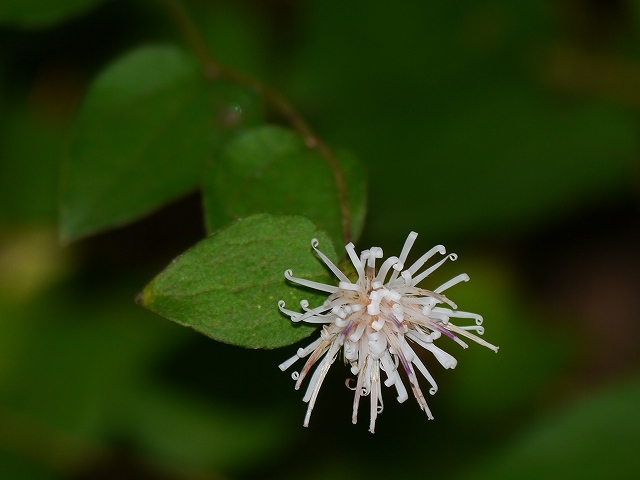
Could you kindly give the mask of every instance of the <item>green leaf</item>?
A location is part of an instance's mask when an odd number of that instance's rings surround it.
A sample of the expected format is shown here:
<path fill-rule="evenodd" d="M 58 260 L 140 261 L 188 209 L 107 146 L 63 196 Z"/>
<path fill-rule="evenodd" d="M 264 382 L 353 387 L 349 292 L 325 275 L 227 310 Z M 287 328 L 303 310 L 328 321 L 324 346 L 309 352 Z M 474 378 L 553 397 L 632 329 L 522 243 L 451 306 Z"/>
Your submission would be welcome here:
<path fill-rule="evenodd" d="M 118 60 L 98 77 L 91 87 L 79 112 L 63 176 L 61 199 L 61 238 L 69 240 L 127 223 L 196 188 L 200 181 L 203 164 L 235 130 L 255 121 L 259 115 L 255 97 L 243 88 L 220 79 L 208 83 L 193 60 L 177 48 L 170 46 L 142 47 Z"/>
<path fill-rule="evenodd" d="M 336 244 L 344 244 L 342 232 L 339 199 L 335 179 L 329 165 L 316 150 L 307 148 L 299 136 L 284 128 L 273 126 L 264 126 L 246 132 L 229 143 L 223 151 L 218 162 L 206 171 L 204 183 L 204 200 L 208 228 L 213 230 L 235 218 L 263 212 L 278 214 L 300 214 L 310 219 L 318 226 L 329 233 Z M 365 211 L 365 175 L 362 167 L 354 156 L 345 151 L 336 151 L 335 154 L 345 177 L 352 218 L 353 237 L 357 238 L 363 226 Z"/>
<path fill-rule="evenodd" d="M 295 276 L 329 284 L 329 275 L 321 263 L 311 252 L 310 240 L 317 237 L 324 253 L 335 262 L 336 254 L 328 237 L 304 217 L 263 215 L 242 219 L 230 227 L 210 236 L 176 259 L 145 288 L 141 296 L 141 302 L 147 308 L 176 322 L 194 329 L 216 340 L 249 348 L 274 348 L 291 344 L 311 334 L 313 327 L 301 325 L 293 326 L 290 320 L 280 313 L 276 303 L 283 299 L 290 308 L 295 309 L 302 298 L 320 304 L 323 297 L 319 294 L 297 288 L 287 283 L 284 277 L 284 271 L 291 268 Z"/>
<path fill-rule="evenodd" d="M 0 23 L 5 23 L 31 27 L 50 25 L 81 13 L 101 2 L 101 0 L 3 0 L 0 4 Z"/>
<path fill-rule="evenodd" d="M 580 403 L 576 403 L 565 410 L 547 418 L 515 440 L 510 440 L 509 445 L 494 456 L 461 477 L 478 480 L 561 478 L 583 479 L 626 478 L 638 478 L 640 474 L 640 464 L 637 458 L 637 448 L 640 443 L 640 416 L 636 413 L 640 402 L 640 380 L 636 380 L 601 393 Z"/>

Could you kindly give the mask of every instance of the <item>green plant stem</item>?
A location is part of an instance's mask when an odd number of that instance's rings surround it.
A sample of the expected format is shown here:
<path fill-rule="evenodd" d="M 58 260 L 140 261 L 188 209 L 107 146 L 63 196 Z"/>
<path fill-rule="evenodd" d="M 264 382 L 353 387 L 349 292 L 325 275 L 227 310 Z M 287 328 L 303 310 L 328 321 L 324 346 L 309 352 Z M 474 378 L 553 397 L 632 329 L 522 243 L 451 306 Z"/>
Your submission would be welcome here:
<path fill-rule="evenodd" d="M 221 64 L 210 54 L 209 48 L 195 23 L 180 0 L 165 0 L 167 5 L 170 15 L 179 27 L 186 40 L 203 67 L 205 76 L 212 81 L 219 78 L 224 78 L 251 89 L 258 95 L 293 128 L 297 131 L 304 141 L 308 148 L 315 149 L 331 169 L 338 193 L 341 217 L 341 223 L 344 240 L 346 244 L 352 241 L 351 222 L 351 214 L 349 206 L 348 191 L 344 173 L 331 148 L 320 138 L 297 110 L 278 92 L 256 79 L 247 76 L 242 73 Z"/>

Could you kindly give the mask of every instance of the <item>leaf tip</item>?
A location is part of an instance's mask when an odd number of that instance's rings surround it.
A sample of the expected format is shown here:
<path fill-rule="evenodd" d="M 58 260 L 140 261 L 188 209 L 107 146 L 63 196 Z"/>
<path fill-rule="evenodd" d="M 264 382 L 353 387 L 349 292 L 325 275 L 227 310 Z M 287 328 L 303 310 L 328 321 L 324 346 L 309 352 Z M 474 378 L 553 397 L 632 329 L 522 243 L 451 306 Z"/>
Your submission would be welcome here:
<path fill-rule="evenodd" d="M 81 227 L 77 220 L 77 218 L 70 215 L 66 208 L 61 207 L 59 212 L 58 221 L 58 238 L 61 245 L 67 246 L 74 242 L 90 235 L 91 233 Z"/>
<path fill-rule="evenodd" d="M 143 292 L 141 292 L 136 295 L 134 300 L 136 304 L 141 305 L 139 306 L 144 306 L 144 297 Z"/>
<path fill-rule="evenodd" d="M 150 291 L 150 285 L 147 285 L 142 291 L 135 296 L 135 303 L 140 306 L 152 310 L 150 306 L 153 300 L 153 296 Z"/>

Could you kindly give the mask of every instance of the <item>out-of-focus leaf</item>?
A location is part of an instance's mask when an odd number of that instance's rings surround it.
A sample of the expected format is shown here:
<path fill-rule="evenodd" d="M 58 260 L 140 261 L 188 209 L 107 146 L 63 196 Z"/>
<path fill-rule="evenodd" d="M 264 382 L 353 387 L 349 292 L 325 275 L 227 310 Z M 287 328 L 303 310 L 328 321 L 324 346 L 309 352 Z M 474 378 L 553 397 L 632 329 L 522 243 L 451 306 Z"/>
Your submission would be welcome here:
<path fill-rule="evenodd" d="M 208 82 L 193 60 L 179 49 L 169 46 L 141 47 L 118 60 L 99 76 L 91 87 L 79 112 L 63 176 L 61 200 L 61 237 L 70 240 L 131 221 L 196 188 L 199 183 L 204 162 L 211 157 L 223 141 L 236 130 L 255 121 L 258 107 L 255 96 L 247 90 L 224 80 Z"/>
<path fill-rule="evenodd" d="M 79 296 L 72 290 L 58 288 L 33 300 L 21 308 L 14 307 L 1 323 L 0 328 L 12 334 L 13 341 L 10 358 L 0 386 L 0 400 L 7 407 L 33 416 L 53 428 L 88 437 L 96 436 L 105 426 L 107 412 L 143 374 L 151 361 L 163 348 L 181 341 L 180 332 L 160 324 L 150 324 L 154 320 L 133 304 L 131 292 L 120 288 L 100 297 L 83 291 Z"/>
<path fill-rule="evenodd" d="M 246 469 L 248 458 L 255 462 L 268 458 L 270 454 L 280 450 L 285 443 L 290 424 L 282 415 L 282 411 L 265 411 L 261 409 L 223 407 L 201 399 L 173 392 L 169 389 L 148 388 L 140 390 L 135 402 L 119 412 L 123 430 L 128 431 L 139 445 L 162 462 L 191 468 L 212 469 Z"/>
<path fill-rule="evenodd" d="M 222 152 L 219 162 L 206 172 L 204 190 L 207 223 L 212 231 L 234 218 L 242 217 L 257 213 L 298 214 L 309 218 L 319 227 L 328 232 L 337 245 L 343 244 L 339 198 L 335 180 L 330 166 L 317 151 L 306 147 L 299 136 L 281 127 L 265 126 L 247 132 L 230 142 Z M 355 157 L 345 151 L 337 151 L 336 156 L 344 175 L 353 219 L 352 223 L 355 239 L 359 234 L 363 225 L 365 210 L 365 177 L 363 169 Z"/>
<path fill-rule="evenodd" d="M 357 151 L 370 161 L 369 170 L 381 171 L 393 165 L 393 185 L 388 176 L 372 176 L 371 191 L 388 193 L 371 196 L 370 232 L 377 238 L 401 228 L 409 214 L 416 228 L 429 231 L 430 235 L 459 234 L 470 229 L 486 232 L 496 228 L 511 231 L 528 226 L 539 219 L 561 215 L 583 202 L 593 202 L 595 198 L 615 194 L 633 170 L 639 147 L 635 133 L 636 127 L 632 112 L 620 107 L 597 102 L 562 103 L 518 81 L 502 81 L 496 78 L 491 86 L 482 85 L 449 91 L 442 99 L 421 98 L 420 103 L 426 108 L 416 111 L 410 122 L 394 124 L 375 123 L 363 137 L 355 138 Z M 402 106 L 391 107 L 387 114 L 391 118 L 403 118 Z M 352 131 L 353 118 L 334 127 Z M 393 186 L 401 186 L 401 195 Z"/>
<path fill-rule="evenodd" d="M 390 10 L 384 5 L 331 1 L 314 3 L 305 46 L 299 49 L 299 65 L 291 77 L 291 89 L 300 97 L 296 103 L 313 112 L 319 120 L 313 123 L 331 142 L 349 145 L 362 158 L 371 172 L 370 184 L 371 198 L 367 234 L 376 239 L 391 238 L 389 233 L 404 228 L 409 217 L 413 228 L 434 235 L 463 234 L 468 231 L 515 230 L 605 196 L 613 195 L 634 171 L 639 149 L 635 114 L 630 109 L 593 99 L 563 95 L 548 90 L 541 80 L 548 74 L 544 54 L 552 37 L 548 11 L 535 1 L 458 2 L 455 12 L 448 4 L 401 0 Z"/>
<path fill-rule="evenodd" d="M 308 104 L 321 114 L 322 131 L 337 137 L 340 143 L 347 141 L 361 153 L 360 146 L 371 142 L 366 152 L 375 151 L 386 141 L 391 141 L 384 151 L 393 151 L 397 146 L 392 137 L 412 138 L 411 123 L 429 114 L 432 104 L 440 99 L 447 103 L 453 99 L 452 94 L 474 84 L 488 80 L 484 66 L 488 64 L 500 77 L 509 76 L 527 61 L 532 42 L 548 42 L 550 30 L 545 22 L 550 12 L 535 0 L 512 2 L 505 0 L 474 1 L 464 0 L 457 2 L 455 9 L 445 3 L 398 0 L 390 10 L 388 5 L 357 0 L 347 3 L 335 0 L 311 3 L 308 7 L 306 32 L 295 52 L 294 70 L 286 74 L 285 79 L 300 98 L 296 105 Z M 393 155 L 386 162 L 397 160 Z"/>
<path fill-rule="evenodd" d="M 558 327 L 551 335 L 547 328 L 541 327 L 541 317 L 547 322 L 553 322 L 548 313 L 533 310 L 522 298 L 509 271 L 497 261 L 462 259 L 454 266 L 470 274 L 471 282 L 452 288 L 449 295 L 457 304 L 461 310 L 472 311 L 484 316 L 485 340 L 501 348 L 497 354 L 468 340 L 469 349 L 460 349 L 452 341 L 449 348 L 443 346 L 458 359 L 458 366 L 446 376 L 449 384 L 436 394 L 446 397 L 445 405 L 471 416 L 494 415 L 508 411 L 520 405 L 525 407 L 539 399 L 538 394 L 561 374 L 568 361 L 576 352 L 568 334 Z M 454 323 L 465 324 L 460 321 Z"/>
<path fill-rule="evenodd" d="M 8 480 L 20 480 L 24 479 L 35 480 L 52 480 L 62 478 L 59 474 L 49 469 L 43 465 L 34 461 L 30 458 L 13 455 L 7 453 L 0 450 L 0 469 L 3 479 Z M 4 428 L 0 425 L 0 431 Z"/>
<path fill-rule="evenodd" d="M 536 92 L 508 84 L 503 91 L 483 92 L 476 101 L 467 98 L 458 111 L 451 105 L 448 117 L 439 124 L 430 126 L 422 154 L 442 166 L 444 179 L 430 183 L 429 193 L 437 199 L 429 221 L 437 229 L 459 230 L 473 226 L 480 228 L 492 223 L 518 225 L 543 214 L 556 214 L 579 202 L 612 189 L 632 171 L 638 149 L 638 142 L 634 133 L 636 129 L 631 112 L 605 104 L 583 104 L 565 105 L 555 104 Z M 419 193 L 413 189 L 412 200 L 418 201 Z M 448 181 L 454 182 L 455 192 L 449 187 Z"/>
<path fill-rule="evenodd" d="M 30 27 L 44 26 L 56 23 L 81 13 L 89 9 L 104 0 L 3 0 L 0 4 L 0 23 L 12 24 Z"/>
<path fill-rule="evenodd" d="M 141 296 L 141 303 L 152 311 L 222 342 L 250 348 L 274 348 L 291 344 L 311 334 L 314 329 L 305 325 L 295 326 L 278 310 L 278 301 L 283 300 L 294 310 L 301 300 L 307 298 L 312 303 L 322 297 L 318 294 L 296 288 L 285 282 L 284 271 L 291 268 L 294 276 L 327 283 L 331 281 L 326 270 L 311 251 L 310 240 L 317 237 L 324 253 L 335 262 L 336 255 L 328 236 L 303 217 L 261 214 L 242 219 L 230 227 L 208 237 L 176 259 L 145 288 Z"/>
<path fill-rule="evenodd" d="M 0 417 L 5 414 L 25 421 L 0 422 L 0 467 L 3 461 L 1 452 L 30 456 L 37 472 L 40 455 L 48 456 L 58 434 L 62 439 L 73 438 L 78 451 L 71 449 L 58 451 L 70 463 L 82 463 L 85 446 L 98 447 L 114 437 L 126 441 L 134 452 L 173 468 L 213 472 L 228 468 L 240 469 L 282 447 L 288 425 L 281 417 L 278 409 L 265 409 L 259 401 L 252 407 L 235 408 L 225 403 L 225 392 L 219 392 L 218 401 L 195 397 L 166 382 L 157 376 L 156 366 L 167 354 L 195 333 L 168 322 L 158 321 L 157 317 L 133 304 L 130 284 L 104 289 L 68 284 L 20 305 L 7 305 L 0 300 L 0 342 L 4 347 L 0 356 Z M 17 435 L 26 438 L 20 447 L 12 441 Z M 27 436 L 32 430 L 37 432 L 38 442 Z"/>
<path fill-rule="evenodd" d="M 269 42 L 265 42 L 264 18 L 259 18 L 255 9 L 250 5 L 234 2 L 185 2 L 185 7 L 189 8 L 192 18 L 197 24 L 206 42 L 216 59 L 220 63 L 248 74 L 255 78 L 264 78 L 266 66 L 270 63 Z"/>
<path fill-rule="evenodd" d="M 0 324 L 1 333 L 0 338 L 0 384 L 7 384 L 13 373 L 13 366 L 20 358 L 26 337 L 28 337 L 29 326 L 15 320 L 19 315 L 17 309 L 4 298 L 0 297 L 0 316 L 3 320 Z"/>
<path fill-rule="evenodd" d="M 0 119 L 0 221 L 11 223 L 28 222 L 53 223 L 57 215 L 57 196 L 60 164 L 64 137 L 62 128 L 44 122 L 27 113 L 16 108 L 5 108 Z"/>
<path fill-rule="evenodd" d="M 621 385 L 567 406 L 564 410 L 548 417 L 525 432 L 516 440 L 512 440 L 491 458 L 473 468 L 460 478 L 479 480 L 523 479 L 530 480 L 551 477 L 573 479 L 602 479 L 606 478 L 631 479 L 640 477 L 640 464 L 638 460 L 637 447 L 640 443 L 640 416 L 637 412 L 640 401 L 640 381 L 637 380 Z"/>

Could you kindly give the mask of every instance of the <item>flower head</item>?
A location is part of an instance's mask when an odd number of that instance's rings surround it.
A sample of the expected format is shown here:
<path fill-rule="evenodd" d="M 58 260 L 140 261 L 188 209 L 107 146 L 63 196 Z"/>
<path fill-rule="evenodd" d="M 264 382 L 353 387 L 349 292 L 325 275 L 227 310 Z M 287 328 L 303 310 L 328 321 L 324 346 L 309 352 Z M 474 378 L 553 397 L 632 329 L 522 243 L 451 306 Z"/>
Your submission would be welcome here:
<path fill-rule="evenodd" d="M 352 419 L 356 424 L 360 397 L 370 396 L 370 432 L 374 432 L 377 415 L 383 411 L 382 382 L 387 387 L 395 386 L 400 404 L 409 398 L 401 372 L 407 378 L 414 397 L 429 419 L 433 418 L 419 384 L 417 371 L 430 383 L 429 393 L 433 395 L 437 390 L 437 384 L 414 350 L 415 345 L 430 351 L 444 368 L 454 368 L 457 363 L 455 358 L 435 345 L 434 341 L 445 335 L 466 349 L 468 345 L 460 337 L 472 340 L 497 352 L 498 347 L 488 343 L 473 333 L 483 335 L 482 317 L 474 313 L 458 311 L 456 305 L 442 293 L 459 282 L 470 280 L 466 274 L 460 274 L 431 291 L 418 287 L 419 283 L 443 264 L 447 259 L 455 261 L 458 255 L 451 253 L 418 273 L 433 256 L 447 254 L 442 244 L 432 248 L 406 269 L 405 262 L 418 234 L 411 231 L 399 256 L 388 257 L 376 270 L 376 260 L 383 258 L 383 251 L 378 246 L 362 251 L 359 258 L 352 243 L 345 247 L 358 276 L 355 284 L 318 249 L 318 241 L 313 238 L 311 245 L 315 252 L 339 280 L 338 287 L 295 277 L 290 269 L 285 272 L 285 277 L 294 283 L 329 293 L 327 300 L 318 307 L 310 309 L 307 300 L 300 301 L 304 313 L 287 310 L 282 299 L 279 303 L 280 310 L 295 322 L 323 324 L 320 337 L 278 367 L 284 371 L 300 359 L 308 357 L 301 371 L 291 374 L 298 390 L 314 365 L 318 364 L 313 373 L 303 399 L 308 405 L 304 426 L 308 425 L 321 385 L 331 365 L 340 353 L 356 379 L 346 383 L 355 392 Z M 460 326 L 450 323 L 452 318 L 473 320 L 472 325 Z"/>

